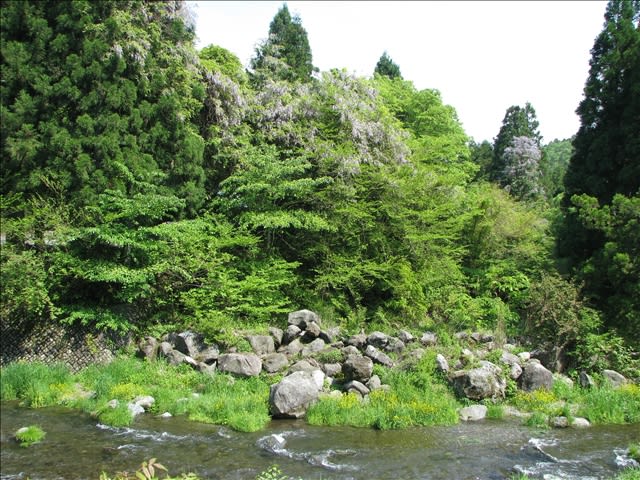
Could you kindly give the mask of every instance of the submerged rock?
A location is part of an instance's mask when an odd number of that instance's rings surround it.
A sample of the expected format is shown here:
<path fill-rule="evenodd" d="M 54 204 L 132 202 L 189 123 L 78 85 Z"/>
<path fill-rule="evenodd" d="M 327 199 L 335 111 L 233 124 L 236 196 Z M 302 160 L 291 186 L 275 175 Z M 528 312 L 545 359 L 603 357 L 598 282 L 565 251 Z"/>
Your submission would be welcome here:
<path fill-rule="evenodd" d="M 484 405 L 473 405 L 466 407 L 462 408 L 459 412 L 459 416 L 462 421 L 475 421 L 482 420 L 486 417 L 487 411 L 487 407 Z"/>

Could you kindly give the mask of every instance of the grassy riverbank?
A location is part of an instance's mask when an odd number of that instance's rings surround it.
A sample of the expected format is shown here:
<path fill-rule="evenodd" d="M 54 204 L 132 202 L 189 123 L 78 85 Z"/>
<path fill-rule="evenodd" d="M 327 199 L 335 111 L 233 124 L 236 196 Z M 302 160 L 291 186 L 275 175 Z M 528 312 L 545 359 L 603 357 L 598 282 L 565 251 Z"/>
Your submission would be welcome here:
<path fill-rule="evenodd" d="M 48 366 L 36 363 L 15 363 L 0 369 L 1 400 L 19 400 L 24 407 L 34 408 L 56 405 L 62 405 L 92 413 L 103 423 L 114 426 L 130 425 L 134 418 L 127 405 L 137 397 L 151 396 L 156 400 L 148 410 L 152 414 L 185 415 L 193 421 L 223 425 L 239 431 L 259 431 L 271 420 L 268 409 L 269 385 L 280 381 L 281 375 L 264 375 L 248 378 L 237 378 L 221 373 L 210 375 L 197 372 L 187 366 L 172 366 L 162 361 L 142 361 L 136 358 L 121 357 L 107 365 L 94 365 L 74 374 L 62 365 Z M 307 422 L 317 425 L 344 425 L 390 429 L 418 426 L 453 424 L 458 421 L 457 409 L 469 403 L 456 398 L 443 377 L 435 370 L 432 355 L 428 354 L 409 370 L 376 367 L 376 372 L 390 389 L 371 393 L 367 401 L 361 401 L 356 395 L 325 396 L 307 412 Z M 515 406 L 518 410 L 532 414 L 526 421 L 535 426 L 544 426 L 552 416 L 584 417 L 594 424 L 640 423 L 640 387 L 632 384 L 613 389 L 605 386 L 589 389 L 571 387 L 557 380 L 552 391 L 543 390 L 527 393 L 519 391 L 497 404 L 486 401 L 490 417 L 499 418 L 507 414 L 507 407 Z"/>

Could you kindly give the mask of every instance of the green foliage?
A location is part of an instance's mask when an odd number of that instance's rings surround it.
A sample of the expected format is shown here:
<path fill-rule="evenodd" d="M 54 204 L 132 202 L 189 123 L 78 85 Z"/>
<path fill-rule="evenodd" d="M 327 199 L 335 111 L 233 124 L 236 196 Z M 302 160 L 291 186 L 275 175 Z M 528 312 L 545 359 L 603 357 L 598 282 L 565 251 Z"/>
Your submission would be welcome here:
<path fill-rule="evenodd" d="M 577 109 L 582 124 L 573 142 L 575 150 L 565 176 L 565 195 L 563 200 L 564 226 L 558 237 L 558 252 L 569 268 L 585 279 L 585 290 L 594 303 L 605 311 L 605 325 L 628 330 L 637 344 L 638 320 L 637 298 L 638 278 L 637 268 L 634 264 L 633 245 L 637 248 L 638 194 L 640 187 L 640 151 L 636 133 L 640 130 L 640 100 L 637 93 L 637 86 L 640 81 L 640 32 L 637 28 L 640 6 L 637 2 L 611 0 L 607 6 L 603 30 L 595 40 L 583 99 Z M 626 241 L 618 233 L 621 228 L 628 237 Z"/>
<path fill-rule="evenodd" d="M 255 56 L 251 62 L 251 66 L 257 74 L 264 70 L 274 77 L 289 81 L 309 81 L 314 70 L 312 63 L 312 55 L 306 32 L 302 25 L 301 20 L 297 15 L 292 17 L 286 4 L 283 5 L 274 17 L 269 28 L 269 38 L 256 49 Z"/>
<path fill-rule="evenodd" d="M 488 178 L 492 181 L 497 182 L 502 185 L 506 184 L 504 173 L 505 169 L 504 155 L 506 150 L 512 143 L 514 138 L 519 137 L 527 137 L 533 139 L 538 147 L 540 146 L 541 136 L 538 130 L 539 123 L 538 123 L 535 110 L 531 104 L 527 102 L 524 107 L 514 105 L 508 108 L 504 116 L 500 130 L 494 141 L 493 149 L 494 159 L 488 170 Z"/>
<path fill-rule="evenodd" d="M 612 332 L 597 333 L 591 332 L 582 337 L 575 348 L 574 355 L 580 368 L 590 371 L 601 371 L 604 369 L 612 369 L 621 373 L 630 378 L 640 378 L 640 360 L 634 357 L 632 347 L 628 346 L 628 341 L 624 338 Z"/>
<path fill-rule="evenodd" d="M 629 456 L 633 459 L 640 463 L 640 443 L 630 444 L 628 449 L 629 451 Z"/>
<path fill-rule="evenodd" d="M 538 429 L 545 429 L 549 428 L 549 420 L 548 416 L 544 413 L 539 411 L 535 411 L 523 422 L 526 426 Z"/>
<path fill-rule="evenodd" d="M 36 425 L 29 425 L 31 426 L 23 427 L 16 431 L 14 435 L 17 441 L 20 442 L 20 446 L 25 448 L 37 443 L 41 442 L 45 437 L 46 433 L 40 426 Z"/>
<path fill-rule="evenodd" d="M 385 76 L 391 79 L 398 78 L 402 79 L 399 66 L 393 62 L 385 50 L 376 65 L 374 70 L 374 74 Z"/>
<path fill-rule="evenodd" d="M 640 468 L 628 468 L 620 472 L 617 476 L 616 474 L 615 480 L 640 480 Z"/>
<path fill-rule="evenodd" d="M 168 469 L 154 458 L 152 458 L 147 461 L 143 461 L 139 469 L 134 472 L 134 477 L 130 477 L 128 472 L 120 472 L 111 477 L 104 472 L 100 476 L 100 480 L 128 480 L 132 478 L 139 480 L 156 480 L 160 478 L 157 473 L 157 471 L 164 472 L 165 476 L 161 478 L 168 480 L 199 480 L 199 477 L 192 473 L 184 473 L 177 477 L 171 477 L 168 473 Z"/>
<path fill-rule="evenodd" d="M 542 186 L 548 198 L 552 199 L 564 191 L 564 176 L 569 164 L 570 159 L 573 154 L 572 139 L 567 139 L 561 140 L 555 139 L 543 147 L 543 155 L 540 165 L 542 172 Z"/>
<path fill-rule="evenodd" d="M 634 384 L 630 384 L 616 388 L 604 387 L 588 390 L 583 399 L 583 404 L 579 410 L 578 415 L 586 417 L 590 422 L 597 424 L 613 424 L 636 423 L 640 421 L 640 387 Z"/>
<path fill-rule="evenodd" d="M 22 404 L 28 407 L 35 408 L 54 405 L 60 401 L 64 390 L 60 386 L 67 384 L 71 381 L 71 375 L 67 367 L 60 364 L 49 366 L 39 363 L 30 363 L 16 362 L 0 369 L 0 391 L 2 400 L 20 400 Z"/>
<path fill-rule="evenodd" d="M 199 55 L 201 64 L 208 70 L 212 72 L 219 72 L 241 83 L 246 82 L 246 76 L 242 64 L 237 56 L 222 47 L 215 45 L 208 45 L 200 50 Z"/>
<path fill-rule="evenodd" d="M 372 392 L 366 401 L 362 401 L 360 396 L 352 393 L 343 395 L 339 398 L 325 397 L 307 411 L 307 422 L 316 425 L 348 425 L 358 427 L 371 427 L 379 429 L 396 429 L 414 426 L 445 425 L 455 424 L 458 420 L 457 411 L 458 405 L 454 397 L 435 374 L 435 353 L 426 355 L 412 371 L 388 370 L 383 373 L 382 381 L 391 385 L 391 391 L 377 390 Z"/>
<path fill-rule="evenodd" d="M 255 480 L 287 480 L 290 478 L 284 474 L 277 465 L 273 465 L 264 471 L 259 473 L 255 478 Z"/>

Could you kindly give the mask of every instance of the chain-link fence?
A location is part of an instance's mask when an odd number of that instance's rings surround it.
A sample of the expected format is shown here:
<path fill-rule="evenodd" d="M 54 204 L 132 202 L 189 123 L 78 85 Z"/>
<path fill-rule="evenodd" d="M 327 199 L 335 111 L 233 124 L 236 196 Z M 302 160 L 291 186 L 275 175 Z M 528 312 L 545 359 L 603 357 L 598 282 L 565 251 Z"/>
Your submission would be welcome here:
<path fill-rule="evenodd" d="M 89 326 L 75 325 L 66 325 L 50 322 L 39 322 L 31 320 L 12 320 L 2 319 L 0 326 L 0 365 L 5 366 L 14 361 L 37 361 L 49 364 L 62 362 L 68 365 L 73 372 L 77 371 L 93 363 L 106 363 L 112 359 L 115 351 L 127 345 L 130 339 L 125 336 L 111 335 L 100 332 Z"/>

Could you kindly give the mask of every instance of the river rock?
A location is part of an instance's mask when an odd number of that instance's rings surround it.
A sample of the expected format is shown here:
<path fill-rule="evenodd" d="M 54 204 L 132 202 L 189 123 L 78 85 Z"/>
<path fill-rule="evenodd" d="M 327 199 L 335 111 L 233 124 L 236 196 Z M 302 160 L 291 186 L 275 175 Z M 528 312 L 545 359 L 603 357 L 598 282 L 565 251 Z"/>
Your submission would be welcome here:
<path fill-rule="evenodd" d="M 574 417 L 571 422 L 571 426 L 577 428 L 586 428 L 591 426 L 590 422 L 586 419 L 581 417 Z"/>
<path fill-rule="evenodd" d="M 375 347 L 375 348 L 382 349 L 387 345 L 389 340 L 389 336 L 379 331 L 375 331 L 368 335 L 366 339 L 366 343 Z"/>
<path fill-rule="evenodd" d="M 436 368 L 440 371 L 445 373 L 449 371 L 449 365 L 445 357 L 441 354 L 437 354 L 435 360 L 436 364 Z"/>
<path fill-rule="evenodd" d="M 464 371 L 455 371 L 452 377 L 454 389 L 458 395 L 474 400 L 481 400 L 485 398 L 504 398 L 506 385 L 506 381 L 493 368 L 482 367 Z"/>
<path fill-rule="evenodd" d="M 344 390 L 348 393 L 355 392 L 359 394 L 364 397 L 370 393 L 370 389 L 361 382 L 354 380 L 347 382 L 344 386 Z"/>
<path fill-rule="evenodd" d="M 382 385 L 381 381 L 378 375 L 372 375 L 372 376 L 366 384 L 367 387 L 372 391 L 380 389 Z"/>
<path fill-rule="evenodd" d="M 155 401 L 154 397 L 147 395 L 145 396 L 140 396 L 136 397 L 133 401 L 133 403 L 140 406 L 146 411 L 150 409 L 153 405 Z"/>
<path fill-rule="evenodd" d="M 200 362 L 210 365 L 214 364 L 217 360 L 220 354 L 218 346 L 213 345 L 205 348 L 199 352 L 195 358 Z"/>
<path fill-rule="evenodd" d="M 361 354 L 359 350 L 355 346 L 351 345 L 347 345 L 341 349 L 341 351 L 345 357 L 347 357 L 353 355 L 359 355 Z"/>
<path fill-rule="evenodd" d="M 520 361 L 519 357 L 508 351 L 503 351 L 500 360 L 503 363 L 510 366 L 515 364 L 519 364 L 521 362 Z"/>
<path fill-rule="evenodd" d="M 135 355 L 140 358 L 147 359 L 151 361 L 155 360 L 158 350 L 158 343 L 157 339 L 151 336 L 145 336 L 140 342 L 138 346 L 138 350 Z"/>
<path fill-rule="evenodd" d="M 415 340 L 415 337 L 409 332 L 405 330 L 400 330 L 397 335 L 398 337 L 405 345 Z"/>
<path fill-rule="evenodd" d="M 528 352 L 524 351 L 526 352 L 521 352 L 517 354 L 517 355 L 522 363 L 526 363 L 527 362 L 531 359 L 531 355 L 530 352 Z"/>
<path fill-rule="evenodd" d="M 394 337 L 389 337 L 388 344 L 384 347 L 385 351 L 398 354 L 402 353 L 406 347 L 404 342 L 398 338 Z"/>
<path fill-rule="evenodd" d="M 358 349 L 360 349 L 364 348 L 367 342 L 367 338 L 365 334 L 364 333 L 360 333 L 360 334 L 353 335 L 347 339 L 346 343 L 348 346 L 352 346 Z"/>
<path fill-rule="evenodd" d="M 216 368 L 215 363 L 211 364 L 212 365 L 202 362 L 198 362 L 197 370 L 201 373 L 213 376 L 216 372 Z"/>
<path fill-rule="evenodd" d="M 380 351 L 371 345 L 368 345 L 365 350 L 364 355 L 372 359 L 376 363 L 380 364 L 387 367 L 393 367 L 393 362 L 390 357 L 385 354 L 385 353 Z"/>
<path fill-rule="evenodd" d="M 299 418 L 305 415 L 308 408 L 317 401 L 320 390 L 314 377 L 312 372 L 297 371 L 284 378 L 278 383 L 271 386 L 269 400 L 271 414 L 277 418 Z"/>
<path fill-rule="evenodd" d="M 581 387 L 587 389 L 593 388 L 596 386 L 595 382 L 591 376 L 584 371 L 581 371 L 579 377 L 579 382 Z"/>
<path fill-rule="evenodd" d="M 288 318 L 288 324 L 298 326 L 301 330 L 305 330 L 308 324 L 314 321 L 317 325 L 321 325 L 321 321 L 319 316 L 316 313 L 306 309 L 301 310 L 289 313 Z"/>
<path fill-rule="evenodd" d="M 462 421 L 475 421 L 482 420 L 486 417 L 487 411 L 487 407 L 484 405 L 473 405 L 466 407 L 462 408 L 459 412 L 459 416 Z"/>
<path fill-rule="evenodd" d="M 288 344 L 290 343 L 302 335 L 302 329 L 296 325 L 289 325 L 285 331 L 283 335 L 283 344 Z"/>
<path fill-rule="evenodd" d="M 323 350 L 326 346 L 325 342 L 321 338 L 317 338 L 308 344 L 303 346 L 301 353 L 302 356 L 305 357 L 309 356 L 315 353 Z"/>
<path fill-rule="evenodd" d="M 280 347 L 282 345 L 283 341 L 284 332 L 282 329 L 275 327 L 269 327 L 268 331 L 269 333 L 272 337 L 274 341 L 274 345 L 276 349 Z"/>
<path fill-rule="evenodd" d="M 158 348 L 157 354 L 161 357 L 167 358 L 169 353 L 173 350 L 173 348 L 172 344 L 166 341 L 162 341 L 164 342 L 161 342 Z"/>
<path fill-rule="evenodd" d="M 176 334 L 169 334 L 169 341 L 173 344 L 175 349 L 184 354 L 190 357 L 195 358 L 203 346 L 203 336 L 194 332 L 186 331 Z"/>
<path fill-rule="evenodd" d="M 437 342 L 437 337 L 435 333 L 429 332 L 425 332 L 421 337 L 420 341 L 422 345 L 427 346 L 432 346 L 436 344 Z"/>
<path fill-rule="evenodd" d="M 517 363 L 515 363 L 510 366 L 509 377 L 513 380 L 518 380 L 521 376 L 523 371 L 521 366 Z"/>
<path fill-rule="evenodd" d="M 342 370 L 346 381 L 356 380 L 364 383 L 370 379 L 373 371 L 373 362 L 370 358 L 360 355 L 351 355 L 344 362 Z"/>
<path fill-rule="evenodd" d="M 290 367 L 289 372 L 292 373 L 297 371 L 301 371 L 312 372 L 320 368 L 318 364 L 314 359 L 303 359 L 295 363 Z"/>
<path fill-rule="evenodd" d="M 174 365 L 186 364 L 191 366 L 192 368 L 197 369 L 198 367 L 198 362 L 193 358 L 175 349 L 173 349 L 166 354 L 167 361 L 168 359 L 169 364 Z"/>
<path fill-rule="evenodd" d="M 262 362 L 258 356 L 254 354 L 232 353 L 228 353 L 220 356 L 218 360 L 218 369 L 222 372 L 230 373 L 236 375 L 245 377 L 258 376 L 262 369 Z"/>
<path fill-rule="evenodd" d="M 246 337 L 255 354 L 259 356 L 263 356 L 275 352 L 275 343 L 273 337 L 269 335 L 250 335 Z"/>
<path fill-rule="evenodd" d="M 602 373 L 604 379 L 607 383 L 613 387 L 618 387 L 623 385 L 627 383 L 627 379 L 619 373 L 613 370 L 609 370 L 605 369 Z"/>
<path fill-rule="evenodd" d="M 262 361 L 263 363 L 262 368 L 268 373 L 274 373 L 282 370 L 288 366 L 288 359 L 286 355 L 282 353 L 272 353 L 265 356 Z"/>
<path fill-rule="evenodd" d="M 145 412 L 145 409 L 141 406 L 135 403 L 131 402 L 127 404 L 127 407 L 131 415 L 134 417 Z"/>
<path fill-rule="evenodd" d="M 569 422 L 566 416 L 557 416 L 552 418 L 551 417 L 550 424 L 553 428 L 566 428 L 569 426 Z"/>
<path fill-rule="evenodd" d="M 278 352 L 283 353 L 289 356 L 294 356 L 300 353 L 304 347 L 299 337 L 295 339 L 283 347 L 280 348 Z"/>
<path fill-rule="evenodd" d="M 336 326 L 334 327 L 328 328 L 327 330 L 323 331 L 320 332 L 319 338 L 323 339 L 327 344 L 332 344 L 340 335 L 340 327 Z"/>
<path fill-rule="evenodd" d="M 312 322 L 308 323 L 306 327 L 304 332 L 303 339 L 306 342 L 310 342 L 318 338 L 321 333 L 321 329 L 317 323 L 312 321 Z"/>
<path fill-rule="evenodd" d="M 553 386 L 553 376 L 551 372 L 540 363 L 529 361 L 524 365 L 523 372 L 520 378 L 520 385 L 522 390 L 527 391 L 531 391 L 541 389 L 551 390 Z"/>
<path fill-rule="evenodd" d="M 322 368 L 325 373 L 328 377 L 335 377 L 336 375 L 342 371 L 342 364 L 340 363 L 325 363 Z"/>

